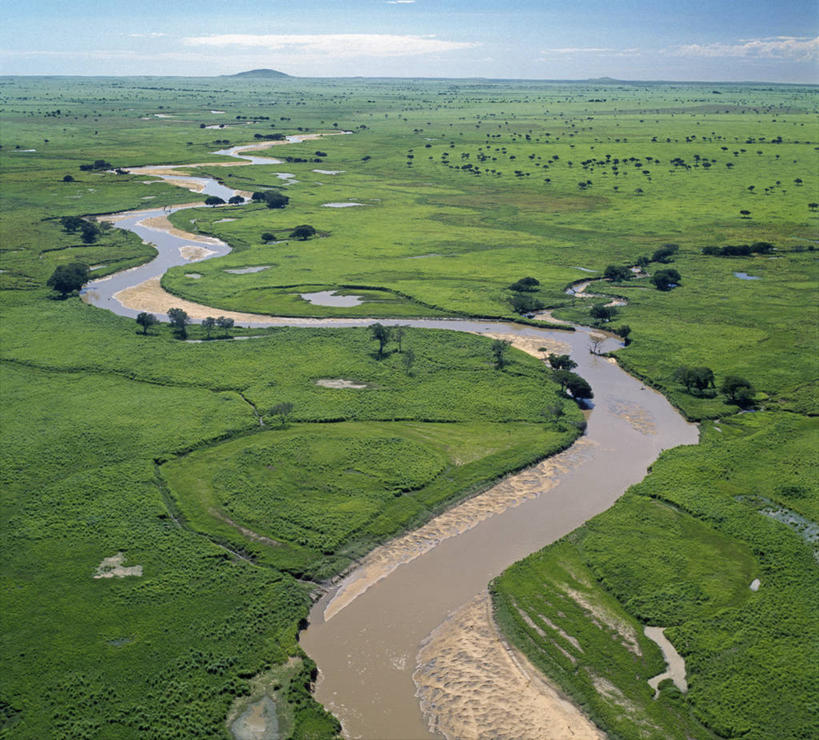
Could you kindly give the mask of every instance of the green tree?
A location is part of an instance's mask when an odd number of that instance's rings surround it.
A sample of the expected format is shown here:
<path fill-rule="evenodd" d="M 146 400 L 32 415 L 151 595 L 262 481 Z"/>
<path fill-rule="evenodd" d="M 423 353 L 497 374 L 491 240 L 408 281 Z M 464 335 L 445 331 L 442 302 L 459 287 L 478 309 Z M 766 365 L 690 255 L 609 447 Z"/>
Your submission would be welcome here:
<path fill-rule="evenodd" d="M 557 370 L 554 374 L 554 378 L 560 385 L 562 391 L 567 392 L 576 400 L 590 399 L 593 398 L 593 392 L 587 381 L 580 376 L 568 370 Z"/>
<path fill-rule="evenodd" d="M 630 343 L 631 326 L 625 324 L 611 330 L 623 339 L 625 345 L 631 344 Z"/>
<path fill-rule="evenodd" d="M 569 355 L 567 354 L 558 355 L 550 352 L 547 359 L 551 367 L 556 370 L 565 370 L 570 371 L 577 367 L 577 363 L 573 361 Z"/>
<path fill-rule="evenodd" d="M 216 196 L 207 196 L 204 202 L 206 206 L 214 206 L 224 204 L 225 200 L 220 197 Z"/>
<path fill-rule="evenodd" d="M 511 297 L 510 302 L 514 311 L 519 314 L 525 314 L 540 310 L 544 307 L 543 303 L 532 295 L 525 293 L 516 293 Z"/>
<path fill-rule="evenodd" d="M 245 198 L 239 194 L 232 196 L 228 199 L 228 203 L 234 205 L 238 204 L 242 204 L 245 202 Z"/>
<path fill-rule="evenodd" d="M 272 407 L 270 411 L 272 416 L 278 417 L 281 427 L 284 428 L 287 424 L 294 409 L 294 404 L 291 402 L 280 402 Z"/>
<path fill-rule="evenodd" d="M 609 265 L 605 269 L 603 277 L 608 280 L 615 281 L 626 281 L 631 279 L 634 276 L 629 267 L 625 266 Z"/>
<path fill-rule="evenodd" d="M 216 319 L 213 317 L 207 317 L 200 322 L 202 326 L 206 331 L 206 335 L 209 340 L 212 330 L 216 324 Z"/>
<path fill-rule="evenodd" d="M 85 263 L 74 262 L 63 265 L 59 265 L 48 279 L 46 284 L 61 294 L 63 298 L 73 292 L 81 289 L 84 283 L 88 281 L 89 277 L 89 268 Z"/>
<path fill-rule="evenodd" d="M 136 323 L 143 328 L 143 334 L 147 335 L 149 327 L 157 323 L 157 319 L 154 314 L 147 312 L 140 312 L 136 318 Z"/>
<path fill-rule="evenodd" d="M 265 232 L 261 234 L 261 238 L 262 242 L 266 242 L 264 243 L 275 241 L 276 238 L 274 234 L 270 232 Z"/>
<path fill-rule="evenodd" d="M 679 250 L 679 246 L 675 244 L 665 244 L 654 252 L 651 258 L 652 262 L 668 263 L 672 261 L 671 257 Z"/>
<path fill-rule="evenodd" d="M 187 337 L 187 326 L 190 322 L 190 319 L 187 313 L 181 308 L 170 308 L 167 313 L 170 325 L 175 328 L 180 338 L 185 340 Z"/>
<path fill-rule="evenodd" d="M 295 238 L 304 241 L 309 239 L 317 233 L 315 228 L 310 225 L 304 224 L 295 227 L 289 235 L 291 238 Z"/>
<path fill-rule="evenodd" d="M 414 365 L 415 359 L 415 353 L 410 347 L 407 351 L 402 353 L 402 362 L 405 371 L 408 376 L 412 376 L 412 369 Z"/>
<path fill-rule="evenodd" d="M 224 332 L 224 336 L 229 336 L 229 331 L 234 325 L 234 319 L 227 317 L 221 316 L 216 319 L 216 323 Z"/>
<path fill-rule="evenodd" d="M 591 317 L 599 321 L 609 321 L 616 315 L 617 311 L 616 307 L 598 304 L 591 306 L 590 313 Z"/>
<path fill-rule="evenodd" d="M 695 367 L 681 366 L 675 370 L 673 378 L 684 385 L 689 393 L 694 389 L 701 393 L 710 387 L 714 388 L 714 373 L 710 368 L 702 366 Z"/>
<path fill-rule="evenodd" d="M 370 326 L 372 338 L 379 342 L 378 356 L 380 360 L 383 356 L 384 348 L 389 341 L 391 336 L 391 332 L 390 328 L 385 326 L 380 323 L 376 323 Z"/>
<path fill-rule="evenodd" d="M 657 271 L 651 277 L 651 281 L 659 291 L 669 291 L 682 280 L 680 274 L 676 269 L 670 268 Z"/>
<path fill-rule="evenodd" d="M 524 277 L 509 286 L 508 289 L 520 292 L 531 292 L 536 291 L 541 283 L 533 277 Z"/>
<path fill-rule="evenodd" d="M 393 337 L 398 345 L 398 350 L 400 354 L 403 351 L 402 346 L 402 341 L 405 335 L 406 327 L 399 325 L 393 328 Z"/>
<path fill-rule="evenodd" d="M 751 383 L 746 379 L 739 376 L 729 375 L 724 380 L 719 390 L 728 397 L 729 401 L 740 406 L 745 406 L 752 405 L 755 391 Z"/>
<path fill-rule="evenodd" d="M 508 363 L 507 352 L 511 344 L 510 341 L 500 339 L 496 339 L 492 341 L 491 350 L 496 370 L 502 370 Z"/>

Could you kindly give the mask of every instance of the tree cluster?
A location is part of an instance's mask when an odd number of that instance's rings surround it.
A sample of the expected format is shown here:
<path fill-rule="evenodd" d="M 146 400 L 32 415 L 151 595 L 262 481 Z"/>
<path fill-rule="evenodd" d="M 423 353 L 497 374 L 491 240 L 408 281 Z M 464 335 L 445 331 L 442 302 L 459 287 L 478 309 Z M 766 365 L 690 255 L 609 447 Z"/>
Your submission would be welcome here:
<path fill-rule="evenodd" d="M 284 195 L 278 191 L 274 190 L 270 190 L 266 191 L 259 191 L 253 192 L 251 197 L 254 202 L 264 203 L 268 208 L 275 209 L 284 208 L 289 202 L 289 197 Z"/>
<path fill-rule="evenodd" d="M 659 291 L 668 291 L 680 284 L 681 280 L 680 273 L 675 269 L 669 268 L 667 269 L 659 270 L 651 276 L 651 281 Z"/>
<path fill-rule="evenodd" d="M 701 251 L 703 255 L 712 256 L 728 257 L 741 256 L 749 256 L 753 254 L 770 254 L 775 248 L 772 243 L 759 241 L 748 245 L 727 245 L 722 247 L 714 246 L 704 246 Z"/>

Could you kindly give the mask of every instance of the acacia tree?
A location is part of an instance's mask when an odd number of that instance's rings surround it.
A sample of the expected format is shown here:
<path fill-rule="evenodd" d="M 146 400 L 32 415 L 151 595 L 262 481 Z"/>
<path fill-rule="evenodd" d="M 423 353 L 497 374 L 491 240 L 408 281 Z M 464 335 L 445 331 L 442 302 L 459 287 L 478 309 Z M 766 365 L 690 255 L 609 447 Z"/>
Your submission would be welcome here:
<path fill-rule="evenodd" d="M 391 332 L 390 328 L 385 326 L 380 323 L 376 323 L 370 326 L 372 338 L 379 342 L 378 356 L 380 360 L 383 356 L 384 349 L 389 340 L 390 340 Z"/>
<path fill-rule="evenodd" d="M 187 326 L 190 322 L 190 319 L 187 313 L 181 308 L 170 308 L 168 311 L 168 316 L 170 325 L 175 328 L 180 338 L 185 340 L 187 337 Z"/>
<path fill-rule="evenodd" d="M 307 240 L 316 234 L 316 229 L 310 225 L 304 224 L 295 227 L 290 233 L 289 236 L 303 241 Z"/>
<path fill-rule="evenodd" d="M 568 354 L 558 355 L 550 352 L 547 359 L 551 367 L 556 370 L 565 370 L 570 371 L 577 367 L 577 363 L 572 360 Z"/>
<path fill-rule="evenodd" d="M 157 323 L 157 319 L 154 314 L 147 312 L 140 312 L 136 318 L 136 321 L 138 325 L 142 326 L 144 335 L 148 335 L 148 329 L 153 325 Z"/>

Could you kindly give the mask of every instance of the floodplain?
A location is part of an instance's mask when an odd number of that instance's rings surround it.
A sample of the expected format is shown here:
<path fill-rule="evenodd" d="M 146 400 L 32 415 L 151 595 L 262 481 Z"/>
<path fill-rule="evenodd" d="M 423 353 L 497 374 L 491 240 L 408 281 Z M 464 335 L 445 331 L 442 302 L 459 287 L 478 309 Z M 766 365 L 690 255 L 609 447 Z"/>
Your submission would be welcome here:
<path fill-rule="evenodd" d="M 341 726 L 311 695 L 317 669 L 297 642 L 318 589 L 379 544 L 414 528 L 506 475 L 567 447 L 583 431 L 583 415 L 543 361 L 510 348 L 498 364 L 491 338 L 409 327 L 382 351 L 368 328 L 187 329 L 187 342 L 162 323 L 143 333 L 133 320 L 87 304 L 74 294 L 62 301 L 45 285 L 57 267 L 82 261 L 96 280 L 150 260 L 155 251 L 130 232 L 100 224 L 89 242 L 61 220 L 199 202 L 168 217 L 175 228 L 228 243 L 230 254 L 172 268 L 161 277 L 165 292 L 214 309 L 299 318 L 399 319 L 475 317 L 534 325 L 547 315 L 627 337 L 615 360 L 700 425 L 701 444 L 668 451 L 613 508 L 507 571 L 491 584 L 495 621 L 508 640 L 597 726 L 614 737 L 807 737 L 816 733 L 816 423 L 817 89 L 807 86 L 501 82 L 481 81 L 117 78 L 0 78 L 2 201 L 0 323 L 3 402 L 3 618 L 0 734 L 10 737 L 226 737 L 239 715 L 264 694 L 274 700 L 282 737 L 334 737 Z M 188 177 L 214 177 L 236 191 L 281 193 L 290 202 L 205 206 L 205 196 L 130 169 L 152 165 L 180 167 Z M 658 699 L 647 681 L 665 669 L 659 648 L 642 634 L 645 625 L 661 627 L 685 661 L 688 692 L 660 682 Z M 217 151 L 273 135 L 328 134 L 265 151 L 283 162 L 248 166 Z M 323 292 L 360 297 L 357 305 L 322 305 L 301 296 Z M 699 388 L 680 368 L 709 368 L 713 381 Z M 123 577 L 94 578 L 102 563 L 116 556 Z M 574 282 L 591 278 L 595 299 L 565 292 Z M 658 290 L 657 272 L 674 269 L 679 277 Z M 609 266 L 641 269 L 602 280 Z"/>

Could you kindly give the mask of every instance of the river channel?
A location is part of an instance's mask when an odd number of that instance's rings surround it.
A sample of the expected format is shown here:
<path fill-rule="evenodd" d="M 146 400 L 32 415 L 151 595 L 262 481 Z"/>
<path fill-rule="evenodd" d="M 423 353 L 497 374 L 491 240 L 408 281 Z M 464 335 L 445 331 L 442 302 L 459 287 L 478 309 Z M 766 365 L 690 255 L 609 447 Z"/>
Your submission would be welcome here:
<path fill-rule="evenodd" d="M 496 661 L 474 659 L 465 679 L 465 654 L 450 664 L 452 645 L 464 645 L 481 630 L 462 616 L 470 609 L 488 613 L 487 584 L 514 562 L 560 538 L 607 508 L 632 484 L 641 480 L 662 449 L 698 442 L 697 426 L 685 422 L 665 398 L 623 371 L 613 359 L 591 353 L 591 330 L 577 326 L 573 332 L 478 320 L 380 320 L 384 323 L 503 336 L 538 357 L 540 347 L 570 355 L 578 364 L 577 372 L 591 384 L 595 395 L 585 434 L 567 450 L 503 481 L 436 518 L 419 530 L 380 547 L 316 602 L 300 644 L 320 667 L 317 698 L 341 719 L 346 736 L 384 740 L 435 737 L 525 737 L 507 728 L 536 726 L 526 718 L 527 707 L 515 707 L 503 698 L 504 686 L 519 694 L 516 682 L 531 689 L 533 678 L 494 632 L 498 651 L 510 653 L 515 667 L 497 691 L 490 688 L 500 674 Z M 144 310 L 163 316 L 169 306 L 182 306 L 194 319 L 223 314 L 246 326 L 364 326 L 380 319 L 313 319 L 273 317 L 224 311 L 187 302 L 163 292 L 157 280 L 170 266 L 196 263 L 181 247 L 200 247 L 201 260 L 227 254 L 229 246 L 220 241 L 171 230 L 161 218 L 188 205 L 119 214 L 111 219 L 117 228 L 129 230 L 156 246 L 159 255 L 150 263 L 89 283 L 82 296 L 88 303 L 131 317 Z M 206 177 L 197 182 L 170 167 L 136 169 L 185 187 L 227 199 L 236 192 Z M 256 147 L 235 147 L 217 154 L 243 158 L 234 165 L 281 164 L 280 160 L 243 154 Z M 572 729 L 533 731 L 532 737 L 571 735 Z M 621 343 L 609 337 L 599 351 L 616 350 Z"/>

